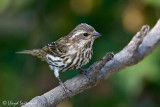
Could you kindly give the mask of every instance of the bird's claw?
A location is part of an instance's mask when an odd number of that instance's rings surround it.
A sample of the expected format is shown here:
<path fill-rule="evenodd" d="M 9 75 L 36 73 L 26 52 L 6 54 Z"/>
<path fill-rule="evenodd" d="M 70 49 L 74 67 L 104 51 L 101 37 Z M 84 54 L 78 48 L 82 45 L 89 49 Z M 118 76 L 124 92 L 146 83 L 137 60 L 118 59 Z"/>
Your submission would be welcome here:
<path fill-rule="evenodd" d="M 81 74 L 86 75 L 88 74 L 88 71 L 81 68 L 79 68 Z"/>
<path fill-rule="evenodd" d="M 64 89 L 63 90 L 67 96 L 67 97 L 71 98 L 71 92 L 73 92 L 69 89 L 68 88 L 64 83 L 60 82 L 59 81 L 60 86 Z"/>

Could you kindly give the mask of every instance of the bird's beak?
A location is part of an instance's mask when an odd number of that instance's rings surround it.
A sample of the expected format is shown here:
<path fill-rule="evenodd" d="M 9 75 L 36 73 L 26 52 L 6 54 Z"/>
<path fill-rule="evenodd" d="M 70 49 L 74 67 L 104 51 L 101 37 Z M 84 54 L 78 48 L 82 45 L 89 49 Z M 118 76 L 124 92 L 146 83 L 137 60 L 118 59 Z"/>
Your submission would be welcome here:
<path fill-rule="evenodd" d="M 94 31 L 93 36 L 94 39 L 101 37 L 102 35 L 96 31 Z"/>

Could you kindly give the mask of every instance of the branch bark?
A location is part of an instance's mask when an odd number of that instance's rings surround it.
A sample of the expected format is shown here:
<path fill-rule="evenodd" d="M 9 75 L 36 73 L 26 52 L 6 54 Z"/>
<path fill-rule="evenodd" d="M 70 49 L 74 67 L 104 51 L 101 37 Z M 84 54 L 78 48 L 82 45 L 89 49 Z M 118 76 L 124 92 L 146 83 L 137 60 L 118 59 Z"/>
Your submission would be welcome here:
<path fill-rule="evenodd" d="M 84 75 L 81 74 L 65 82 L 66 86 L 72 91 L 71 94 L 71 96 L 73 96 L 77 94 L 82 92 L 87 89 L 95 86 L 100 81 L 108 78 L 112 75 L 124 68 L 136 64 L 142 60 L 156 48 L 160 42 L 160 18 L 157 23 L 152 29 L 153 30 L 149 31 L 149 27 L 148 25 L 144 25 L 140 31 L 134 36 L 127 46 L 118 53 L 116 54 L 115 55 L 113 59 L 109 61 L 107 60 L 108 56 L 108 54 L 103 57 L 101 61 L 96 62 L 93 64 L 87 69 L 86 69 L 89 73 L 86 75 L 88 76 Z M 48 107 L 52 106 L 54 107 L 64 100 L 68 98 L 68 96 L 66 95 L 61 87 L 62 86 L 58 86 L 48 92 L 47 92 L 40 96 L 38 96 L 34 98 L 23 106 L 24 107 Z"/>

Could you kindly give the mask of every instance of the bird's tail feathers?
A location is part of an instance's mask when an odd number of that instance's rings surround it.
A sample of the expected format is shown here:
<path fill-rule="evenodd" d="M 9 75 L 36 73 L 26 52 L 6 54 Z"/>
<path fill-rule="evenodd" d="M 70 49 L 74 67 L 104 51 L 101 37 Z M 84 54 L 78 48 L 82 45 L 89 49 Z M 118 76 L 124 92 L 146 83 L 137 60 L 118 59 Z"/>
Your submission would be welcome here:
<path fill-rule="evenodd" d="M 35 53 L 34 50 L 23 50 L 25 51 L 20 51 L 15 53 L 22 54 L 29 54 L 33 55 Z"/>
<path fill-rule="evenodd" d="M 31 50 L 26 50 L 18 52 L 15 53 L 22 54 L 29 54 L 35 56 L 36 56 L 42 60 L 45 60 L 46 51 L 45 53 L 43 50 L 39 49 L 35 49 Z"/>

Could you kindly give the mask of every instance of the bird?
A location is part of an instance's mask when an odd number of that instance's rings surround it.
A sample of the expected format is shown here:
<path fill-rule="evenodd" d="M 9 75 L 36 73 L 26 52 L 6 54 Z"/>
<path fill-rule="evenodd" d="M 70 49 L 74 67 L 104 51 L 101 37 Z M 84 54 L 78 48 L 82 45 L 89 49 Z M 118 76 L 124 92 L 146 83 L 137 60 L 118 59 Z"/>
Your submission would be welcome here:
<path fill-rule="evenodd" d="M 102 35 L 95 30 L 92 26 L 85 23 L 82 23 L 78 25 L 66 36 L 62 37 L 54 42 L 53 42 L 50 44 L 44 46 L 44 47 L 37 49 L 26 50 L 18 52 L 16 53 L 26 54 L 30 54 L 39 58 L 43 61 L 46 61 L 49 65 L 50 69 L 55 72 L 54 73 L 55 76 L 58 80 L 61 87 L 62 85 L 63 90 L 66 92 L 70 92 L 70 91 L 62 81 L 60 78 L 59 73 L 59 72 L 63 72 L 75 69 L 80 69 L 80 71 L 85 71 L 81 68 L 84 64 L 85 66 L 91 59 L 93 54 L 93 50 L 92 45 L 93 47 L 94 40 L 102 36 Z"/>

